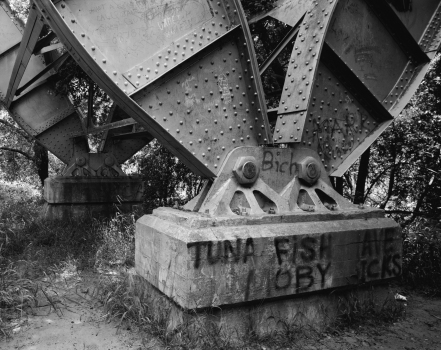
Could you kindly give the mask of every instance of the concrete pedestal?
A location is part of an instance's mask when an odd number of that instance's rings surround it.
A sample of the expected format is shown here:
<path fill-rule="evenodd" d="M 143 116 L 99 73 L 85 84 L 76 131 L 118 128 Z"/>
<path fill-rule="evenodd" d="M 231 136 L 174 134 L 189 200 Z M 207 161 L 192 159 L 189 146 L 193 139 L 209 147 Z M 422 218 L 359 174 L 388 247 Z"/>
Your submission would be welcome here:
<path fill-rule="evenodd" d="M 293 317 L 305 300 L 313 298 L 317 292 L 389 279 L 401 274 L 402 245 L 400 228 L 393 220 L 384 218 L 382 211 L 371 209 L 352 210 L 343 212 L 316 213 L 302 212 L 289 215 L 268 215 L 260 217 L 236 217 L 214 218 L 203 214 L 160 208 L 138 220 L 136 231 L 136 272 L 186 314 L 193 312 L 202 314 L 208 310 L 225 310 L 224 321 L 234 327 L 234 318 L 240 319 L 240 311 L 252 307 L 259 320 L 270 320 Z M 307 313 L 318 315 L 314 306 Z M 271 327 L 259 321 L 260 328 Z"/>
<path fill-rule="evenodd" d="M 117 209 L 123 212 L 127 212 L 133 210 L 135 206 L 140 206 L 142 202 L 143 186 L 142 182 L 140 178 L 123 177 L 117 178 L 91 177 L 54 177 L 45 179 L 44 193 L 44 197 L 47 202 L 44 209 L 44 216 L 51 219 L 81 218 L 88 217 L 104 217 L 109 216 L 114 213 Z"/>

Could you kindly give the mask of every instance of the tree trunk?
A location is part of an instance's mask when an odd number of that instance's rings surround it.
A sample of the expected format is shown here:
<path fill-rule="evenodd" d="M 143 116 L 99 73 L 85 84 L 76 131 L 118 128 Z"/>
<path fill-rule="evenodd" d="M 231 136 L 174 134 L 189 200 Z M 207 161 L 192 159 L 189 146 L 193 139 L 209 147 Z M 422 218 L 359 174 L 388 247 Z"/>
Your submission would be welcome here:
<path fill-rule="evenodd" d="M 341 195 L 343 195 L 343 177 L 335 177 L 335 190 Z"/>
<path fill-rule="evenodd" d="M 368 175 L 370 155 L 370 146 L 362 155 L 360 161 L 358 174 L 356 187 L 354 199 L 354 204 L 362 204 L 364 203 L 364 199 L 366 180 Z"/>
<path fill-rule="evenodd" d="M 34 154 L 34 163 L 39 177 L 41 182 L 42 186 L 44 186 L 44 181 L 49 175 L 49 163 L 48 152 L 46 148 L 38 143 L 39 142 L 34 142 L 33 148 Z"/>

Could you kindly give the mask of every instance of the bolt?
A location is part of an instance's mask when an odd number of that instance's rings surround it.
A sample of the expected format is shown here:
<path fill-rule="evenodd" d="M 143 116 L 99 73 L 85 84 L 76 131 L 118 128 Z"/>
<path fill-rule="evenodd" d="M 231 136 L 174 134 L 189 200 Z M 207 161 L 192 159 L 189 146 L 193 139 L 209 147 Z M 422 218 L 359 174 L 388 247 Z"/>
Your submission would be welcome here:
<path fill-rule="evenodd" d="M 86 164 L 86 159 L 83 157 L 79 157 L 77 158 L 76 159 L 76 165 L 82 167 Z"/>
<path fill-rule="evenodd" d="M 311 157 L 307 157 L 301 161 L 298 165 L 299 173 L 299 178 L 305 181 L 311 185 L 312 185 L 320 178 L 321 174 L 321 168 L 319 163 L 315 158 Z"/>
<path fill-rule="evenodd" d="M 115 163 L 114 159 L 111 157 L 106 157 L 104 161 L 104 164 L 109 167 L 113 166 Z"/>
<path fill-rule="evenodd" d="M 252 179 L 256 176 L 257 172 L 257 167 L 255 163 L 250 161 L 248 161 L 243 165 L 243 169 L 242 169 L 244 176 L 248 179 Z"/>

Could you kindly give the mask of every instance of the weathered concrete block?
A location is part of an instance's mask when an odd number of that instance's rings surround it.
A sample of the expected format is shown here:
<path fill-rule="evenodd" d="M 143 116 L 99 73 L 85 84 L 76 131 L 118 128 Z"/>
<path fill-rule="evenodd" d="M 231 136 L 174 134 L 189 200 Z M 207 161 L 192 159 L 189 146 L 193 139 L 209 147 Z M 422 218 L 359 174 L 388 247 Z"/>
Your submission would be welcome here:
<path fill-rule="evenodd" d="M 110 217 L 117 212 L 127 213 L 132 212 L 137 213 L 139 204 L 138 202 L 134 203 L 122 203 L 117 205 L 114 203 L 106 203 L 64 204 L 55 204 L 45 203 L 41 215 L 45 218 L 52 220 L 81 219 L 90 218 L 101 218 Z M 139 213 L 138 217 L 142 215 Z"/>
<path fill-rule="evenodd" d="M 45 179 L 44 193 L 44 197 L 47 202 L 51 204 L 59 204 L 63 203 L 67 204 L 82 203 L 109 203 L 132 202 L 140 202 L 142 199 L 143 189 L 142 180 L 139 178 L 124 177 L 118 178 L 92 177 L 53 177 Z"/>
<path fill-rule="evenodd" d="M 319 293 L 307 293 L 297 297 L 263 300 L 258 302 L 229 305 L 198 310 L 185 310 L 175 303 L 142 277 L 134 275 L 132 284 L 134 295 L 140 298 L 141 302 L 148 306 L 152 317 L 158 320 L 165 320 L 169 332 L 181 327 L 187 330 L 196 338 L 202 333 L 205 338 L 209 334 L 219 335 L 224 339 L 228 339 L 234 342 L 248 336 L 252 333 L 262 337 L 279 331 L 284 333 L 289 329 L 301 329 L 306 326 L 308 330 L 312 328 L 318 331 L 323 331 L 335 323 L 338 312 L 339 300 L 355 297 L 361 302 L 375 300 L 380 307 L 389 298 L 393 301 L 393 294 L 388 286 L 381 285 L 357 287 L 355 291 L 351 289 L 330 290 Z"/>
<path fill-rule="evenodd" d="M 355 210 L 350 212 L 310 213 L 287 215 L 276 215 L 259 217 L 213 218 L 197 213 L 179 211 L 167 208 L 161 208 L 138 220 L 136 231 L 136 267 L 137 273 L 184 309 L 199 309 L 290 297 L 327 289 L 392 278 L 401 274 L 402 245 L 400 228 L 393 220 L 384 218 L 382 212 L 374 209 Z"/>
<path fill-rule="evenodd" d="M 43 211 L 43 216 L 50 219 L 59 220 L 70 218 L 101 217 L 107 217 L 113 215 L 116 211 L 125 212 L 135 211 L 142 202 L 143 184 L 140 178 L 123 177 L 119 178 L 89 177 L 55 177 L 45 179 L 44 193 L 44 197 L 47 202 Z"/>

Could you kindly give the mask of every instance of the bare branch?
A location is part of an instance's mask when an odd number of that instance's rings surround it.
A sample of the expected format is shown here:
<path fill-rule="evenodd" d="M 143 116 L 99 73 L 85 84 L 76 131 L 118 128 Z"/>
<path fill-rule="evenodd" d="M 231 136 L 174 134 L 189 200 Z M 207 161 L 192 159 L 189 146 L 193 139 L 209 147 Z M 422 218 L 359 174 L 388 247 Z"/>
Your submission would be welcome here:
<path fill-rule="evenodd" d="M 381 209 L 385 209 L 387 205 L 387 204 L 392 196 L 394 187 L 395 185 L 395 180 L 397 168 L 397 155 L 394 148 L 393 152 L 394 154 L 393 165 L 390 173 L 388 189 L 386 197 L 382 204 L 380 206 Z"/>
<path fill-rule="evenodd" d="M 385 210 L 384 212 L 387 214 L 403 214 L 408 215 L 413 214 L 413 211 L 403 210 Z"/>
<path fill-rule="evenodd" d="M 381 178 L 391 167 L 391 166 L 384 168 L 374 179 L 373 179 L 367 191 L 366 192 L 364 199 L 364 203 L 366 201 L 370 193 L 373 188 Z"/>
<path fill-rule="evenodd" d="M 31 161 L 34 161 L 34 157 L 31 156 L 25 152 L 24 152 L 20 150 L 7 147 L 0 147 L 0 150 L 3 150 L 17 153 L 22 155 L 26 158 Z"/>

